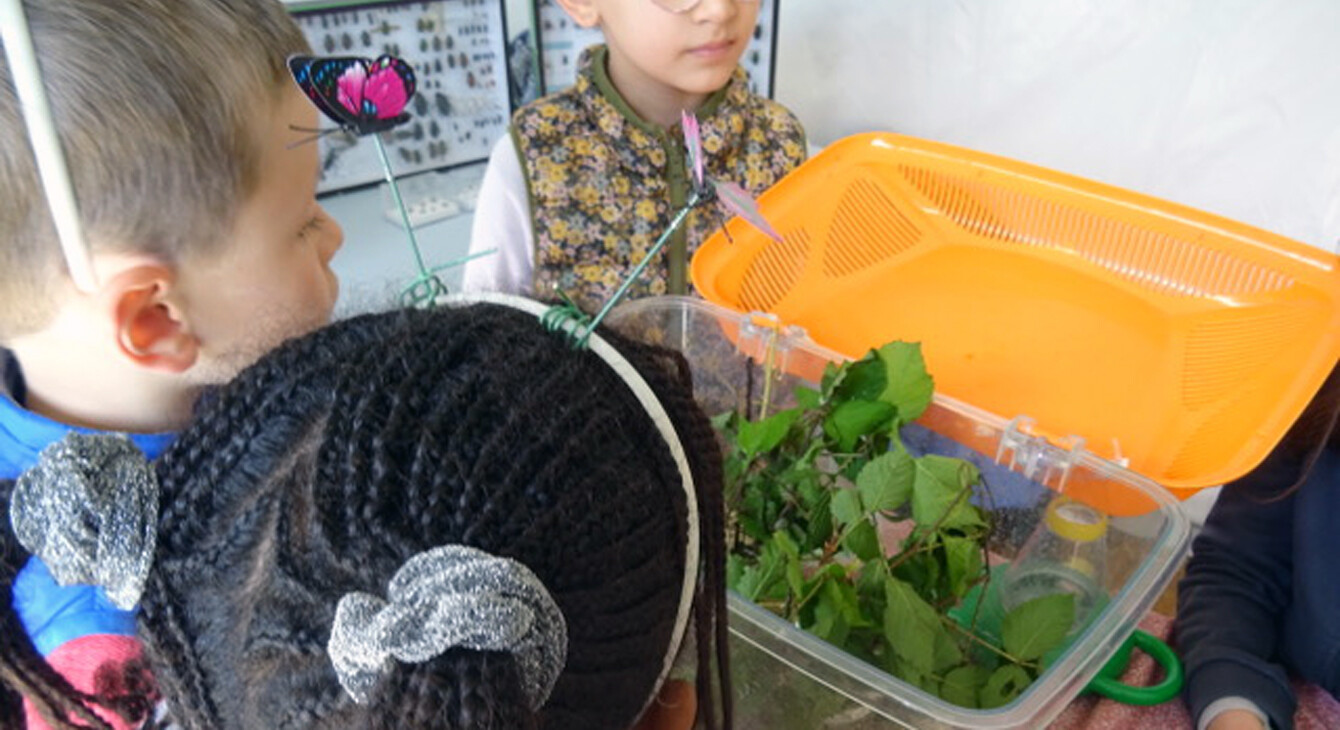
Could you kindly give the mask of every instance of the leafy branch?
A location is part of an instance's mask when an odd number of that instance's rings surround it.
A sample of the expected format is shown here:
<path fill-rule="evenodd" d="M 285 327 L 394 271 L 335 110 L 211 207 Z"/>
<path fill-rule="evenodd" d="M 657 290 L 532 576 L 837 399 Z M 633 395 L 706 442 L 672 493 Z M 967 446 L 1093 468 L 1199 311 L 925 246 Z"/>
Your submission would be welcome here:
<path fill-rule="evenodd" d="M 973 502 L 986 488 L 976 467 L 969 461 L 932 454 L 914 455 L 904 446 L 900 432 L 931 405 L 933 386 L 918 345 L 894 341 L 858 360 L 828 367 L 817 388 L 797 388 L 795 406 L 752 421 L 732 412 L 713 419 L 727 441 L 726 492 L 732 522 L 727 580 L 736 591 L 824 639 L 918 687 L 962 706 L 987 708 L 1009 703 L 1044 669 L 1045 655 L 1063 642 L 1074 615 L 1073 596 L 1053 594 L 1027 602 L 1002 616 L 998 638 L 979 630 L 980 600 L 966 613 L 960 608 L 968 597 L 982 593 L 990 578 L 990 516 Z"/>

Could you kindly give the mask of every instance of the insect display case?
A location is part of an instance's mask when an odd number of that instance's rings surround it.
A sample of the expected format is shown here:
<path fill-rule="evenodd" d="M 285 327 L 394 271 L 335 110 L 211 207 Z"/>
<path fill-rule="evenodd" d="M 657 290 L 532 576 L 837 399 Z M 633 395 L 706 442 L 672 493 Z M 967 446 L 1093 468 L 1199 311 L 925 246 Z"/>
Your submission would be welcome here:
<path fill-rule="evenodd" d="M 417 89 L 406 110 L 411 120 L 381 135 L 396 173 L 403 176 L 485 161 L 495 141 L 505 134 L 510 115 L 503 0 L 430 0 L 415 2 L 289 2 L 289 9 L 319 56 L 376 58 L 385 54 L 403 59 L 413 69 Z M 323 193 L 370 185 L 383 179 L 383 169 L 371 144 L 360 144 L 356 136 L 334 131 L 320 138 L 321 179 L 318 190 Z M 336 129 L 335 123 L 322 119 L 323 129 Z"/>
<path fill-rule="evenodd" d="M 603 42 L 603 36 L 598 28 L 584 28 L 576 25 L 563 9 L 552 0 L 533 0 L 534 26 L 541 57 L 540 69 L 542 93 L 547 94 L 564 89 L 574 84 L 577 60 L 584 48 Z M 778 0 L 760 0 L 758 18 L 749 43 L 740 60 L 740 64 L 749 73 L 751 90 L 764 97 L 772 98 L 777 39 Z"/>

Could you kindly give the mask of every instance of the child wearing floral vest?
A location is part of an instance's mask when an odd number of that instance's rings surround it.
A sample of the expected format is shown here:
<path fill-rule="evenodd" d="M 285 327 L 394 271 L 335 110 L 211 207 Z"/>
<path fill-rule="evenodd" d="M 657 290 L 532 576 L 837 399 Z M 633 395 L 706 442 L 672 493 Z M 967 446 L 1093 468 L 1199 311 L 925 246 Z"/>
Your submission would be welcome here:
<path fill-rule="evenodd" d="M 758 0 L 556 0 L 579 26 L 600 27 L 607 42 L 582 52 L 574 86 L 531 103 L 514 113 L 510 135 L 495 146 L 481 186 L 470 246 L 471 254 L 495 250 L 466 264 L 463 288 L 529 294 L 543 299 L 564 293 L 589 312 L 602 305 L 656 242 L 691 191 L 679 121 L 682 110 L 694 113 L 699 121 L 708 177 L 737 183 L 756 196 L 805 160 L 804 128 L 786 108 L 751 92 L 738 60 L 750 39 L 758 14 Z M 722 225 L 724 214 L 716 205 L 697 207 L 628 292 L 629 297 L 687 293 L 687 263 L 696 247 Z"/>

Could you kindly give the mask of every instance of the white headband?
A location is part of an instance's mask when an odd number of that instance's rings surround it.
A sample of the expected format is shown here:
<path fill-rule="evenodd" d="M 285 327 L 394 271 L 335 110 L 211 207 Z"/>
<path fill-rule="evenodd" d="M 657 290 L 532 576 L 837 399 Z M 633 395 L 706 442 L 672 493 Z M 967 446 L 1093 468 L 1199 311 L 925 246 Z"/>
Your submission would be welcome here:
<path fill-rule="evenodd" d="M 621 377 L 652 419 L 663 438 L 680 472 L 686 505 L 686 534 L 685 567 L 679 604 L 668 650 L 661 670 L 642 711 L 651 704 L 669 674 L 684 638 L 696 584 L 700 551 L 700 530 L 695 486 L 684 448 L 665 409 L 651 388 L 633 366 L 611 345 L 593 332 L 587 343 L 589 349 L 600 357 Z M 551 305 L 508 294 L 479 292 L 449 295 L 438 299 L 436 303 L 449 306 L 477 303 L 488 303 L 511 307 L 542 317 L 551 309 Z"/>
<path fill-rule="evenodd" d="M 79 291 L 90 292 L 96 290 L 97 282 L 78 212 L 73 186 L 51 112 L 36 53 L 21 0 L 0 0 L 0 31 L 16 91 L 19 98 L 43 189 L 47 199 L 71 278 Z"/>

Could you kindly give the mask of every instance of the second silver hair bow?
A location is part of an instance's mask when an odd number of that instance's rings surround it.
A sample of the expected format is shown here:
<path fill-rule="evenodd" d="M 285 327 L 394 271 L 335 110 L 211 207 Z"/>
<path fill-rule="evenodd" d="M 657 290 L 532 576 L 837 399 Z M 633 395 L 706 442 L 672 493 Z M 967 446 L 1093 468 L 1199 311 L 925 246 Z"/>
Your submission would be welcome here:
<path fill-rule="evenodd" d="M 392 659 L 414 663 L 430 660 L 452 647 L 511 652 L 518 662 L 524 692 L 533 710 L 544 704 L 564 665 L 567 647 L 566 623 L 558 607 L 538 577 L 523 564 L 467 546 L 449 545 L 422 552 L 406 562 L 390 580 L 386 600 L 360 591 L 347 594 L 339 601 L 327 649 L 342 686 L 356 702 L 365 703 L 380 674 L 390 668 Z"/>

